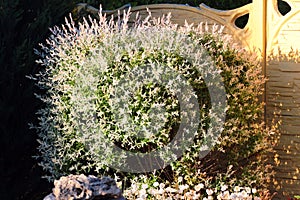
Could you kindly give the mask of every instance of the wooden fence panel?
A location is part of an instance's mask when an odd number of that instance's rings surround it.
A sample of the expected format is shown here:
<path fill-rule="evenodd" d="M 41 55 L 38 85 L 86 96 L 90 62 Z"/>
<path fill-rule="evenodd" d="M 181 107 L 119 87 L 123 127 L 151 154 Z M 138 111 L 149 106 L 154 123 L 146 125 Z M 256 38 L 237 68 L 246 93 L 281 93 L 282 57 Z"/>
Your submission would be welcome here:
<path fill-rule="evenodd" d="M 277 1 L 273 0 L 268 0 L 267 21 L 267 63 L 266 74 L 269 80 L 267 83 L 266 92 L 267 117 L 277 116 L 282 122 L 280 127 L 281 133 L 279 143 L 275 148 L 276 154 L 274 159 L 276 164 L 275 171 L 274 187 L 280 194 L 292 196 L 300 193 L 300 62 L 300 55 L 295 51 L 300 50 L 300 0 L 291 0 L 285 1 L 291 6 L 291 11 L 283 17 L 278 10 Z M 277 199 L 283 199 L 279 195 Z M 294 53 L 290 53 L 293 48 Z"/>

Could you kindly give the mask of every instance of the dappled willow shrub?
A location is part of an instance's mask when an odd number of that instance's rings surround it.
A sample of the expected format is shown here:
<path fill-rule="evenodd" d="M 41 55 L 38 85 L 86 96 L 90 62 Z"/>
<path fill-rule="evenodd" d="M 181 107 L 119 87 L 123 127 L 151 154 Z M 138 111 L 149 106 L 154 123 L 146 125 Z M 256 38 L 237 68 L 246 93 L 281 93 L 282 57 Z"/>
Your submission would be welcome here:
<path fill-rule="evenodd" d="M 165 161 L 153 172 L 148 165 L 158 162 L 154 159 L 146 163 L 140 163 L 146 170 L 141 170 L 149 180 L 160 180 L 172 185 L 176 183 L 177 178 L 182 176 L 185 183 L 195 185 L 202 181 L 209 182 L 213 187 L 224 182 L 233 186 L 238 184 L 248 186 L 254 184 L 260 187 L 268 176 L 263 154 L 270 148 L 269 136 L 272 131 L 263 123 L 263 104 L 259 101 L 264 81 L 257 62 L 239 48 L 234 49 L 230 40 L 216 32 L 203 34 L 201 24 L 196 29 L 188 25 L 180 28 L 170 22 L 170 17 L 155 19 L 149 17 L 132 27 L 127 27 L 128 14 L 120 22 L 108 21 L 105 16 L 101 16 L 99 21 L 90 19 L 76 27 L 72 19 L 60 28 L 54 27 L 46 45 L 42 45 L 42 50 L 36 52 L 42 57 L 38 62 L 46 68 L 33 78 L 41 89 L 45 89 L 45 95 L 37 95 L 46 105 L 38 111 L 40 123 L 35 126 L 39 135 L 40 153 L 37 157 L 41 165 L 47 173 L 46 177 L 51 180 L 70 173 L 92 173 L 136 177 L 135 170 L 129 170 L 128 157 L 132 154 L 138 154 L 142 160 L 144 154 L 163 149 L 155 155 Z M 183 139 L 178 143 L 176 136 L 180 133 Z M 112 146 L 118 146 L 117 152 Z M 167 145 L 175 140 L 174 145 Z M 193 97 L 198 105 L 192 102 Z M 139 158 L 135 164 L 139 165 Z"/>
<path fill-rule="evenodd" d="M 267 175 L 271 170 L 271 166 L 266 164 L 266 152 L 272 152 L 271 148 L 275 141 L 276 123 L 272 124 L 269 128 L 264 121 L 264 104 L 261 100 L 263 93 L 263 85 L 265 81 L 255 55 L 246 52 L 238 47 L 233 48 L 227 43 L 221 40 L 216 39 L 213 35 L 206 35 L 203 37 L 194 36 L 206 48 L 221 71 L 225 86 L 228 103 L 228 108 L 226 114 L 226 121 L 224 125 L 224 129 L 220 138 L 220 144 L 216 146 L 204 159 L 198 159 L 192 156 L 192 153 L 187 153 L 188 156 L 183 157 L 180 162 L 174 163 L 175 167 L 180 174 L 184 173 L 186 178 L 192 185 L 199 182 L 199 177 L 193 175 L 199 173 L 199 169 L 203 170 L 200 172 L 202 179 L 210 179 L 214 186 L 212 187 L 219 187 L 221 182 L 229 182 L 240 185 L 255 186 L 262 186 L 271 178 Z"/>

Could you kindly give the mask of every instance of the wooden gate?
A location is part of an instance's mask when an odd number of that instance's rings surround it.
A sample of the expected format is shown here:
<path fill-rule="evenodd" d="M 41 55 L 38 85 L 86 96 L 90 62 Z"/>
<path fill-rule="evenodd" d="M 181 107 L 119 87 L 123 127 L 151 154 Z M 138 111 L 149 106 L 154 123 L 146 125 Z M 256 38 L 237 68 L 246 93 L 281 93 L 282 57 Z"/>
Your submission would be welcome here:
<path fill-rule="evenodd" d="M 273 182 L 274 189 L 279 193 L 277 199 L 283 199 L 282 195 L 300 195 L 300 53 L 296 52 L 300 49 L 300 0 L 285 0 L 291 8 L 290 12 L 283 16 L 278 9 L 277 0 L 254 0 L 249 4 L 233 10 L 223 11 L 210 8 L 203 4 L 196 8 L 185 5 L 169 4 L 156 4 L 144 6 L 131 7 L 133 23 L 135 15 L 138 11 L 140 16 L 148 16 L 147 8 L 150 10 L 153 17 L 158 17 L 171 13 L 173 22 L 183 26 L 185 22 L 197 24 L 201 23 L 207 23 L 209 27 L 213 27 L 215 24 L 225 26 L 224 33 L 232 35 L 235 41 L 243 46 L 250 51 L 256 51 L 262 59 L 261 63 L 263 72 L 269 80 L 266 85 L 266 92 L 264 100 L 266 103 L 266 120 L 270 119 L 275 116 L 281 119 L 282 123 L 280 127 L 281 134 L 278 146 L 275 147 L 276 155 L 274 159 L 276 173 Z M 244 28 L 239 28 L 234 24 L 238 18 L 249 13 L 248 22 Z M 98 10 L 85 4 L 79 4 L 78 9 L 83 8 L 89 12 L 97 14 Z M 104 11 L 109 14 L 118 11 Z"/>

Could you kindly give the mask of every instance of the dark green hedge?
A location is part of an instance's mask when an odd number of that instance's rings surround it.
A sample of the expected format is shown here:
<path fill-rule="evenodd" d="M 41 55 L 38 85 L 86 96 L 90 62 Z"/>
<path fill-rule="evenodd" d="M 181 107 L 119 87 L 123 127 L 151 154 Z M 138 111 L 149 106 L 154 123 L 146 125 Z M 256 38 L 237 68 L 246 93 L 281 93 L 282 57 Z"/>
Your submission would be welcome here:
<path fill-rule="evenodd" d="M 38 47 L 38 43 L 44 41 L 49 34 L 48 27 L 61 23 L 64 17 L 74 7 L 75 2 L 68 0 L 64 1 L 58 0 L 0 0 L 0 89 L 0 143 L 1 147 L 0 160 L 0 170 L 1 176 L 0 199 L 12 200 L 21 199 L 42 199 L 46 192 L 50 192 L 51 186 L 45 180 L 41 180 L 40 175 L 40 168 L 32 156 L 36 154 L 37 140 L 36 132 L 29 130 L 28 123 L 34 120 L 34 114 L 40 105 L 38 100 L 34 97 L 35 87 L 31 80 L 27 79 L 25 75 L 34 74 L 38 69 L 35 63 L 36 57 L 34 54 L 33 49 Z"/>
<path fill-rule="evenodd" d="M 84 2 L 94 6 L 98 7 L 99 4 L 102 4 L 104 9 L 114 9 L 123 5 L 129 3 L 133 6 L 141 5 L 165 3 L 166 3 L 187 4 L 191 6 L 198 6 L 202 3 L 204 3 L 209 6 L 214 8 L 221 9 L 230 9 L 237 8 L 253 1 L 249 0 L 144 0 L 134 1 L 122 0 L 118 1 L 114 0 L 113 1 L 109 0 L 102 0 L 104 1 L 98 0 L 86 0 L 82 2 Z"/>

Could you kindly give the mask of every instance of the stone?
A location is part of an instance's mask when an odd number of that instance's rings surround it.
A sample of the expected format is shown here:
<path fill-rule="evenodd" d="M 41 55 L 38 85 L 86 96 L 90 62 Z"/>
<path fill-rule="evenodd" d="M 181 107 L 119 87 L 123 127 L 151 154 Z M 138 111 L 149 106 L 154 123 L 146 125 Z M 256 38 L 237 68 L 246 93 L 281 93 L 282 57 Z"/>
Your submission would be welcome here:
<path fill-rule="evenodd" d="M 108 177 L 98 178 L 92 175 L 87 176 L 82 174 L 80 175 L 71 175 L 62 177 L 58 180 L 54 180 L 54 187 L 51 194 L 50 194 L 43 199 L 46 200 L 101 200 L 99 199 L 106 200 L 125 200 L 120 189 L 117 187 L 116 183 L 113 178 Z"/>
<path fill-rule="evenodd" d="M 56 200 L 55 196 L 51 193 L 52 194 L 47 195 L 43 200 Z"/>

